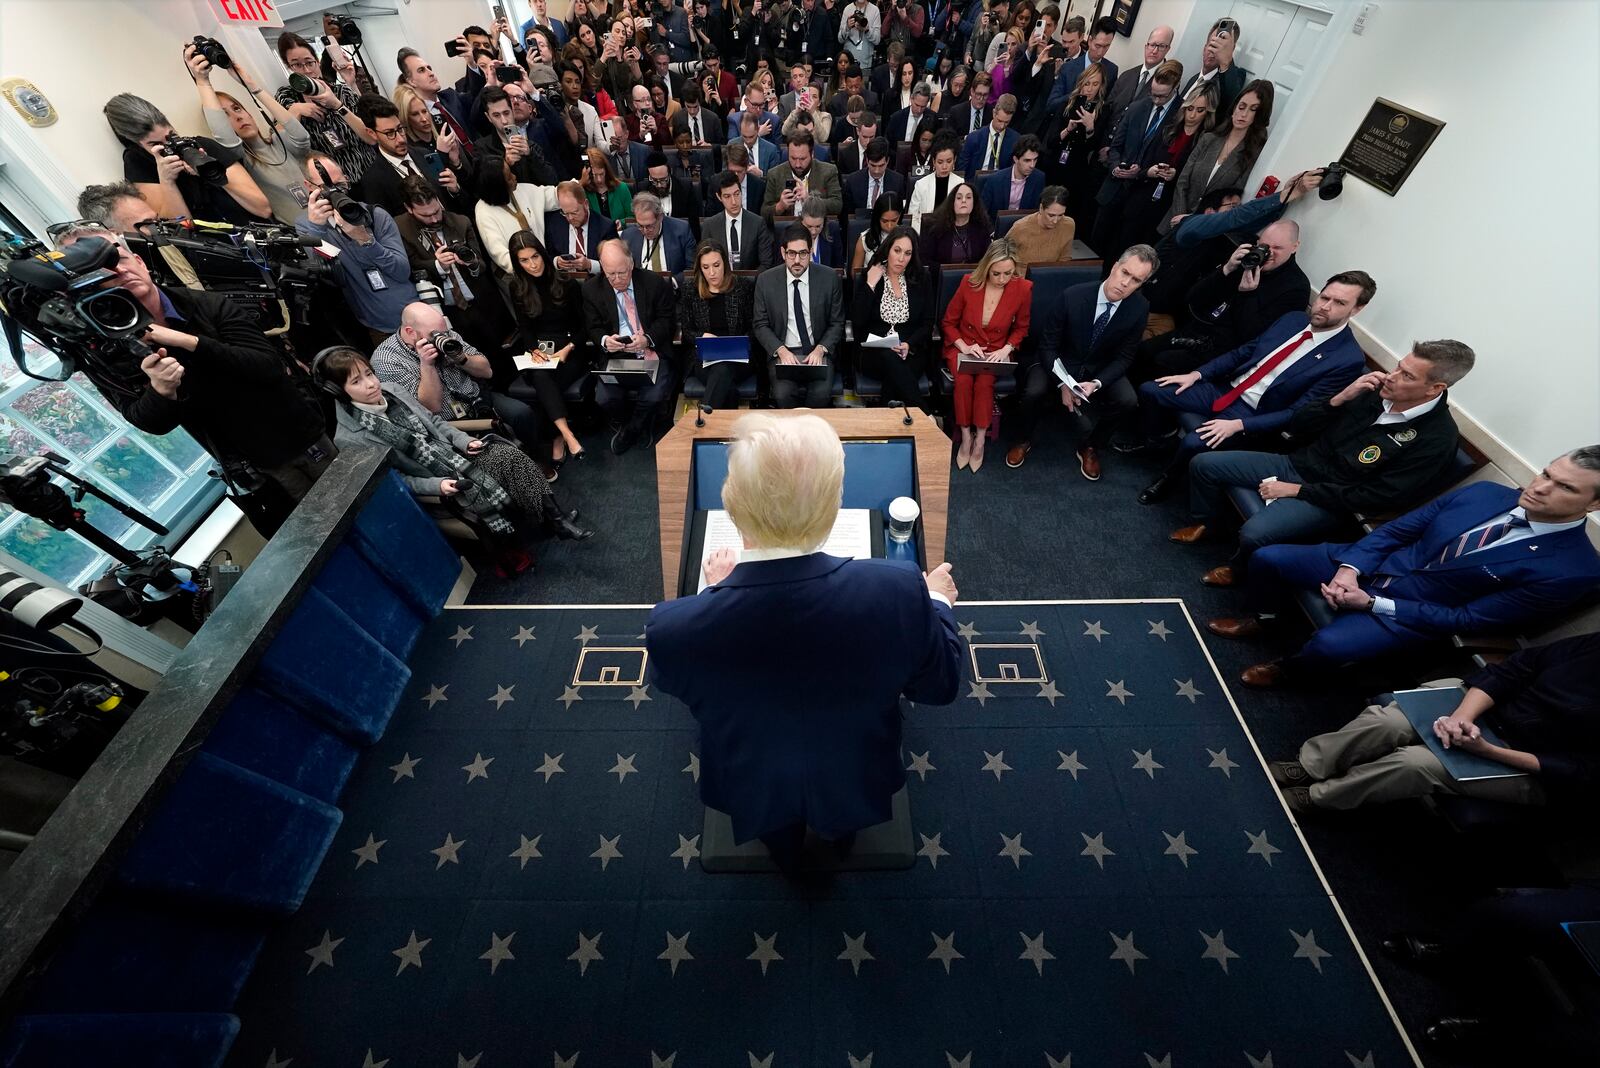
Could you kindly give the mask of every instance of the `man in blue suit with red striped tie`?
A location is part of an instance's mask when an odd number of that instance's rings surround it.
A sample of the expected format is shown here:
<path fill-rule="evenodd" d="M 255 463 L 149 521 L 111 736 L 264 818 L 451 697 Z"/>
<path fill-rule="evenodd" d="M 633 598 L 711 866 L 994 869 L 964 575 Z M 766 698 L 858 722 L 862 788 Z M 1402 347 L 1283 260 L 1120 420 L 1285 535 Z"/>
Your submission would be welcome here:
<path fill-rule="evenodd" d="M 1161 377 L 1140 387 L 1147 440 L 1158 439 L 1166 421 L 1176 415 L 1183 433 L 1176 455 L 1157 479 L 1139 495 L 1140 503 L 1149 504 L 1164 496 L 1174 478 L 1186 471 L 1191 458 L 1205 450 L 1259 444 L 1267 436 L 1274 440 L 1301 406 L 1327 400 L 1357 378 L 1364 368 L 1364 356 L 1348 324 L 1374 297 L 1377 283 L 1363 271 L 1344 271 L 1329 278 L 1306 311 L 1283 315 L 1255 339 L 1215 358 L 1190 373 Z"/>
<path fill-rule="evenodd" d="M 1600 592 L 1600 557 L 1585 528 L 1590 514 L 1600 509 L 1600 444 L 1579 449 L 1551 462 L 1522 490 L 1485 481 L 1462 487 L 1378 528 L 1355 544 L 1310 546 L 1270 545 L 1257 553 L 1250 564 L 1250 594 L 1257 609 L 1266 609 L 1284 589 L 1317 587 L 1338 616 L 1289 660 L 1252 666 L 1241 677 L 1250 686 L 1272 686 L 1299 672 L 1331 669 L 1460 634 L 1495 633 L 1554 618 L 1560 611 Z M 1257 618 L 1211 620 L 1207 629 L 1220 636 L 1239 639 L 1260 633 L 1264 612 Z"/>

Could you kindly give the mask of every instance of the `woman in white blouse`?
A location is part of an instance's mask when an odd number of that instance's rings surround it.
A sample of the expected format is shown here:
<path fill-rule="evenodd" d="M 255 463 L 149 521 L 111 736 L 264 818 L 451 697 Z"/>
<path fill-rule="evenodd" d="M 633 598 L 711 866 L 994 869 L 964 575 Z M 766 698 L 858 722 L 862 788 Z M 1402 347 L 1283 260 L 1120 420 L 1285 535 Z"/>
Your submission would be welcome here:
<path fill-rule="evenodd" d="M 477 185 L 478 202 L 474 210 L 475 223 L 485 250 L 502 273 L 511 274 L 512 266 L 508 246 L 510 238 L 520 230 L 528 230 L 543 242 L 545 233 L 545 214 L 558 208 L 554 186 L 520 185 L 502 157 L 497 168 L 492 160 L 486 161 L 479 174 Z"/>
<path fill-rule="evenodd" d="M 933 170 L 915 182 L 910 199 L 908 209 L 912 225 L 920 231 L 922 217 L 933 210 L 957 187 L 965 183 L 964 179 L 955 169 L 959 144 L 955 135 L 946 131 L 937 134 L 933 151 Z"/>

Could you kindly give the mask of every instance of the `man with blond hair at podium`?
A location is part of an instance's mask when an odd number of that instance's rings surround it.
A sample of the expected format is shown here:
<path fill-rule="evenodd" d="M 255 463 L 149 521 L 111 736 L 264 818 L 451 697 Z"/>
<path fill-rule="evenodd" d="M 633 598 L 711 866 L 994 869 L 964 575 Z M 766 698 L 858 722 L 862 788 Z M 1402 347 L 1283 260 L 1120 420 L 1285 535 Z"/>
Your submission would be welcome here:
<path fill-rule="evenodd" d="M 843 498 L 844 450 L 833 428 L 820 416 L 751 414 L 735 423 L 722 502 L 743 538 L 744 551 L 720 550 L 708 560 L 703 592 L 656 605 L 645 631 L 654 685 L 686 703 L 700 724 L 700 790 L 704 804 L 730 816 L 736 843 L 760 838 L 785 872 L 798 868 L 808 828 L 842 857 L 850 851 L 857 831 L 891 820 L 891 799 L 906 783 L 901 754 L 901 696 L 922 704 L 947 704 L 956 698 L 962 650 L 952 607 L 958 594 L 947 562 L 924 574 L 902 561 L 842 559 L 818 551 L 831 532 Z"/>

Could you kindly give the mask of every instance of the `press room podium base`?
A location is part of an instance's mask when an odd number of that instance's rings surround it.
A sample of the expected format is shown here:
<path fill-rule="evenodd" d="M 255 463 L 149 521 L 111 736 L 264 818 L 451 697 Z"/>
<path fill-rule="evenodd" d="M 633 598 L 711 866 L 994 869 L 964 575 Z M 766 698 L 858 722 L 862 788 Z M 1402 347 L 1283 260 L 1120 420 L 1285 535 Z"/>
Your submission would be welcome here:
<path fill-rule="evenodd" d="M 918 500 L 921 510 L 915 547 L 924 567 L 944 561 L 950 468 L 950 440 L 925 413 L 912 408 L 908 424 L 906 409 L 848 408 L 812 411 L 807 409 L 769 410 L 761 413 L 779 418 L 812 413 L 830 423 L 847 447 L 844 508 L 885 509 L 893 496 L 906 495 Z M 686 542 L 696 510 L 720 507 L 720 479 L 711 479 L 709 470 L 697 470 L 696 446 L 711 448 L 731 437 L 734 424 L 749 411 L 719 410 L 704 416 L 704 426 L 696 426 L 696 418 L 683 416 L 656 446 L 663 588 L 664 600 L 678 597 Z M 854 446 L 878 442 L 894 447 L 876 451 L 910 453 L 901 477 L 866 477 L 851 455 Z"/>
<path fill-rule="evenodd" d="M 892 814 L 890 820 L 858 832 L 852 851 L 845 857 L 837 857 L 825 846 L 813 849 L 809 833 L 803 871 L 818 873 L 910 869 L 916 861 L 907 790 L 903 787 L 891 798 Z M 707 806 L 703 827 L 700 862 L 704 871 L 711 874 L 770 873 L 780 870 L 759 838 L 740 845 L 735 845 L 730 816 Z"/>

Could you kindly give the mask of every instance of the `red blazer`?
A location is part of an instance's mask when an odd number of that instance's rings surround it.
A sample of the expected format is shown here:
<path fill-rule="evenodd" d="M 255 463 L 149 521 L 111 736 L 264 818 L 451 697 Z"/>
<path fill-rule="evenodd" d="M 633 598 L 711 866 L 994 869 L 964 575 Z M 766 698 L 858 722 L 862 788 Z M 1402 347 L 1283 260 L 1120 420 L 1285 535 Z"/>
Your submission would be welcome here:
<path fill-rule="evenodd" d="M 946 361 L 953 373 L 957 365 L 959 354 L 954 342 L 957 336 L 988 351 L 1009 343 L 1016 350 L 1029 333 L 1032 283 L 1026 279 L 1014 278 L 1006 287 L 988 325 L 982 325 L 984 297 L 984 287 L 974 288 L 968 283 L 967 276 L 957 285 L 955 295 L 945 310 L 941 333 Z"/>

